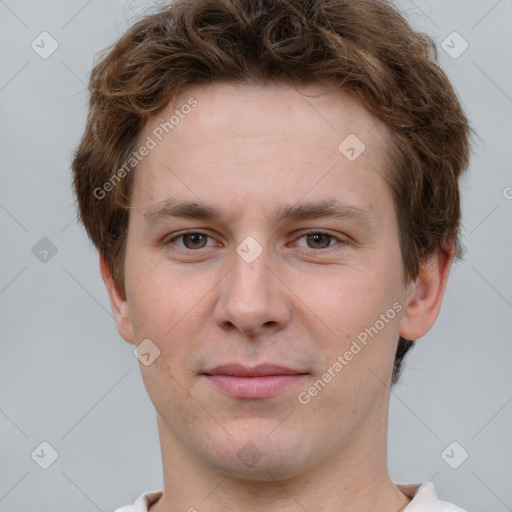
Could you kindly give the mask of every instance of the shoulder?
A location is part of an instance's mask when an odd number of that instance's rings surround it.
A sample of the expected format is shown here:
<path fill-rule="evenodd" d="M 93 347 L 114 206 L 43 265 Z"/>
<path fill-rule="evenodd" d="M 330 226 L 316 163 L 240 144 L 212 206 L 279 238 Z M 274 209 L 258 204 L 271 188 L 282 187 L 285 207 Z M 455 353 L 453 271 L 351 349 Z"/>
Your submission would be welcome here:
<path fill-rule="evenodd" d="M 410 484 L 396 483 L 394 484 L 411 499 L 411 501 L 402 512 L 469 512 L 449 502 L 439 500 L 434 486 L 431 481 L 421 484 Z"/>
<path fill-rule="evenodd" d="M 149 491 L 143 493 L 137 498 L 133 504 L 129 504 L 116 509 L 114 512 L 148 512 L 150 506 L 154 504 L 162 495 L 163 491 L 161 490 L 155 490 Z"/>

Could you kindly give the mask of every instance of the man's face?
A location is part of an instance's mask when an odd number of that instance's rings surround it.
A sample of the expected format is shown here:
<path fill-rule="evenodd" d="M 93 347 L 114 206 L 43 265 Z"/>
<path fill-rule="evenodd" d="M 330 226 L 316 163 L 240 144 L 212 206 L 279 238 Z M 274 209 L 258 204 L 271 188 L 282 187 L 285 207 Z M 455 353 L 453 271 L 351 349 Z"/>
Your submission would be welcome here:
<path fill-rule="evenodd" d="M 195 90 L 160 116 L 152 118 L 139 139 L 141 146 L 150 135 L 157 143 L 136 169 L 127 241 L 125 267 L 127 301 L 125 327 L 137 344 L 149 338 L 161 354 L 150 365 L 141 364 L 143 379 L 167 438 L 201 463 L 250 478 L 266 479 L 291 477 L 330 458 L 348 456 L 369 443 L 381 444 L 385 431 L 391 374 L 406 292 L 402 284 L 402 268 L 395 211 L 390 189 L 383 179 L 384 145 L 387 133 L 383 126 L 351 96 L 340 91 L 312 97 L 327 90 L 319 86 L 302 87 L 300 92 L 288 86 L 233 86 L 221 84 Z M 231 370 L 213 370 L 220 365 L 241 365 L 250 369 L 262 365 L 280 365 L 296 375 L 282 377 L 233 377 Z M 198 102 L 159 142 L 153 133 L 191 96 Z M 173 215 L 178 200 L 217 211 L 211 218 Z M 337 202 L 340 216 L 315 215 L 314 204 Z M 292 207 L 294 215 L 279 215 Z"/>

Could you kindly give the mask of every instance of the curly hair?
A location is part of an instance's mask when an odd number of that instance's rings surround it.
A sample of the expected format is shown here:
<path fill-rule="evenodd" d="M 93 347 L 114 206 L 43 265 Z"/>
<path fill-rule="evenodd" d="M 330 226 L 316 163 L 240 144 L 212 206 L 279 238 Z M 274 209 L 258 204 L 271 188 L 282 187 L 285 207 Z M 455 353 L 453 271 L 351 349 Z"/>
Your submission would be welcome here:
<path fill-rule="evenodd" d="M 86 127 L 72 164 L 79 215 L 93 244 L 109 263 L 114 281 L 124 294 L 124 258 L 133 172 L 123 174 L 123 179 L 112 180 L 134 152 L 136 141 L 147 120 L 194 86 L 206 86 L 215 82 L 301 85 L 326 81 L 354 94 L 365 108 L 385 123 L 392 137 L 387 153 L 385 177 L 392 192 L 397 218 L 405 284 L 417 277 L 424 262 L 437 250 L 445 251 L 444 241 L 454 241 L 456 259 L 461 257 L 459 177 L 469 164 L 471 128 L 449 79 L 437 64 L 437 48 L 430 37 L 414 30 L 391 2 L 383 0 L 178 0 L 137 21 L 111 48 L 106 49 L 92 71 L 89 85 L 90 101 Z M 403 358 L 415 341 L 399 338 L 392 379 L 395 384 L 400 375 Z M 108 195 L 102 188 L 106 182 L 112 183 Z"/>

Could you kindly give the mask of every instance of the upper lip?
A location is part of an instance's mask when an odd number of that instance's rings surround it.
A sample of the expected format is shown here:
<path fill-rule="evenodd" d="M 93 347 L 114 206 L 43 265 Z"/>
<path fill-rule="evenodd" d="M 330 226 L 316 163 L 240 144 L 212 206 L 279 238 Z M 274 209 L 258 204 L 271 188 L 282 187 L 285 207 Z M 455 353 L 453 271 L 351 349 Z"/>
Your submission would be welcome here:
<path fill-rule="evenodd" d="M 248 367 L 238 364 L 224 364 L 202 372 L 207 375 L 226 375 L 246 377 L 281 375 L 304 374 L 308 373 L 302 371 L 278 365 L 270 364 L 262 364 L 255 367 Z"/>

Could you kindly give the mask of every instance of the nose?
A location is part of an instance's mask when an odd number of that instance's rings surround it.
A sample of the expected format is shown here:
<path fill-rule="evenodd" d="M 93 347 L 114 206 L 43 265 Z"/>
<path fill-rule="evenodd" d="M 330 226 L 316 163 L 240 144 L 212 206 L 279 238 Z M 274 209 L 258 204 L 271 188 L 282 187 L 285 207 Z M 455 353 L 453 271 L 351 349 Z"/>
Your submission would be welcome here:
<path fill-rule="evenodd" d="M 224 329 L 238 330 L 242 333 L 253 336 L 259 334 L 265 334 L 283 329 L 291 319 L 291 298 L 287 288 L 279 277 L 279 271 L 273 263 L 265 250 L 258 258 L 251 262 L 244 260 L 238 253 L 234 252 L 227 263 L 229 270 L 219 284 L 219 294 L 214 313 L 216 323 Z"/>

